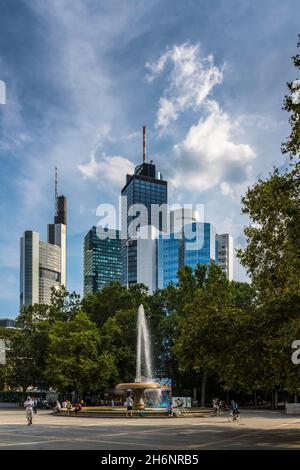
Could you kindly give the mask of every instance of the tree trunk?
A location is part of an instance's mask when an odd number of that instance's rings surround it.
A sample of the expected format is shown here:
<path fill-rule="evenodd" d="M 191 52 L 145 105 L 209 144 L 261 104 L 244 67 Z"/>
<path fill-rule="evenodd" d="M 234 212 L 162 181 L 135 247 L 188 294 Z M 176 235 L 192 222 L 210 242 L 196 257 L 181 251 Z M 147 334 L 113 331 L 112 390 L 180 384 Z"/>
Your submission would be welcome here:
<path fill-rule="evenodd" d="M 298 397 L 296 393 L 294 396 L 294 403 L 298 403 Z"/>
<path fill-rule="evenodd" d="M 255 389 L 254 392 L 254 407 L 257 408 L 257 393 Z"/>
<path fill-rule="evenodd" d="M 201 407 L 205 407 L 205 396 L 206 380 L 206 373 L 204 372 L 202 376 L 201 393 Z"/>
<path fill-rule="evenodd" d="M 277 409 L 278 409 L 278 392 L 279 391 L 275 390 L 274 395 L 274 408 Z"/>

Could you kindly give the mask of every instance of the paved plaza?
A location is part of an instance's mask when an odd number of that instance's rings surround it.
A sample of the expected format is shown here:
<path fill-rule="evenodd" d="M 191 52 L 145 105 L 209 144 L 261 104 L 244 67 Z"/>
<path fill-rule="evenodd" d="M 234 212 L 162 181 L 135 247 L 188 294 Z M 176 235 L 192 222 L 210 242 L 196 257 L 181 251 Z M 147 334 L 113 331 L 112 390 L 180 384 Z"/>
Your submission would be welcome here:
<path fill-rule="evenodd" d="M 226 416 L 204 418 L 112 418 L 95 418 L 55 416 L 48 411 L 40 411 L 34 418 L 34 426 L 25 426 L 25 412 L 21 409 L 0 409 L 0 449 L 24 449 L 53 450 L 57 449 L 134 450 L 140 449 L 145 450 L 167 450 L 235 449 L 300 449 L 300 417 L 287 417 L 282 412 L 262 411 L 242 411 L 242 420 L 238 423 L 229 423 Z"/>

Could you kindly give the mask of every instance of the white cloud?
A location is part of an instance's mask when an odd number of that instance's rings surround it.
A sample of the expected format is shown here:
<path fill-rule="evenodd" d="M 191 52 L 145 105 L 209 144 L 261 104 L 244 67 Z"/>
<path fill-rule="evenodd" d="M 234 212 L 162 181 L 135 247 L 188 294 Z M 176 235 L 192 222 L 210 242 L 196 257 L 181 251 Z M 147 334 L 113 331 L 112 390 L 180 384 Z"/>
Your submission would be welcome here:
<path fill-rule="evenodd" d="M 225 181 L 223 181 L 220 185 L 221 194 L 227 196 L 233 196 L 233 190 L 231 186 Z"/>
<path fill-rule="evenodd" d="M 176 168 L 172 178 L 172 182 L 176 188 L 184 187 L 190 190 L 199 192 L 207 190 L 215 186 L 220 186 L 221 193 L 224 195 L 233 195 L 233 186 L 240 186 L 248 179 L 251 173 L 251 162 L 255 157 L 255 153 L 249 144 L 238 143 L 234 142 L 233 133 L 237 131 L 237 123 L 232 121 L 227 113 L 223 112 L 216 102 L 211 101 L 208 107 L 209 113 L 206 118 L 201 118 L 196 125 L 191 126 L 184 140 L 174 146 L 176 163 L 172 165 Z"/>
<path fill-rule="evenodd" d="M 160 98 L 155 126 L 161 130 L 165 129 L 171 122 L 177 120 L 180 114 L 189 109 L 197 110 L 201 107 L 215 85 L 221 83 L 223 77 L 223 73 L 221 69 L 214 65 L 214 59 L 212 55 L 203 58 L 200 53 L 200 44 L 193 44 L 185 43 L 181 45 L 166 49 L 156 62 L 147 62 L 146 65 L 148 72 L 146 79 L 151 82 L 166 69 L 168 63 L 172 64 L 168 79 L 168 85 L 164 92 L 164 96 Z"/>
<path fill-rule="evenodd" d="M 107 156 L 103 155 L 101 160 L 97 161 L 93 151 L 90 160 L 87 164 L 79 164 L 78 168 L 84 177 L 84 178 L 101 183 L 102 186 L 117 186 L 121 187 L 124 183 L 127 173 L 132 173 L 134 169 L 134 165 L 127 159 L 121 156 Z"/>

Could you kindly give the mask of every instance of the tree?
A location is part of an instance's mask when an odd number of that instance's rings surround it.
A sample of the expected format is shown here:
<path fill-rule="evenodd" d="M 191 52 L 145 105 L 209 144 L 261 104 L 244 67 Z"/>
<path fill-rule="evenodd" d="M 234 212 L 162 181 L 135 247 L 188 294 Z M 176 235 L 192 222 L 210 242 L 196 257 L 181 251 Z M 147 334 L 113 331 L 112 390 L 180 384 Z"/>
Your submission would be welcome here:
<path fill-rule="evenodd" d="M 48 322 L 44 319 L 48 310 L 48 306 L 42 305 L 32 305 L 34 306 L 23 307 L 16 321 L 17 330 L 12 330 L 8 329 L 3 333 L 9 345 L 6 355 L 6 376 L 7 386 L 13 389 L 22 388 L 24 394 L 29 386 L 41 386 L 45 385 L 45 363 L 47 355 L 48 341 Z"/>
<path fill-rule="evenodd" d="M 110 385 L 114 385 L 118 382 L 131 382 L 134 380 L 136 369 L 136 362 L 137 314 L 137 309 L 131 309 L 129 310 L 118 310 L 115 315 L 107 319 L 100 331 L 100 340 L 101 350 L 106 352 L 112 356 L 113 358 L 117 373 L 112 378 Z"/>
<path fill-rule="evenodd" d="M 62 321 L 55 322 L 52 326 L 49 335 L 50 340 L 49 351 L 49 355 L 47 360 L 46 375 L 50 384 L 59 389 L 62 393 L 66 391 L 70 392 L 75 391 L 79 396 L 85 391 L 95 391 L 106 385 L 113 375 L 117 375 L 113 357 L 109 352 L 100 352 L 100 340 L 98 331 L 96 326 L 88 317 L 84 312 L 78 312 L 74 318 L 66 323 Z"/>
<path fill-rule="evenodd" d="M 290 154 L 292 163 L 289 168 L 282 172 L 275 168 L 271 175 L 265 180 L 260 179 L 253 187 L 249 189 L 242 200 L 243 212 L 249 216 L 252 222 L 245 230 L 247 245 L 245 249 L 238 251 L 238 256 L 250 275 L 257 295 L 257 311 L 254 317 L 256 328 L 249 339 L 253 344 L 253 355 L 260 347 L 261 357 L 254 370 L 260 375 L 261 386 L 271 388 L 276 392 L 280 390 L 288 390 L 296 393 L 300 383 L 300 370 L 291 364 L 291 344 L 299 328 L 300 306 L 300 164 L 298 157 L 300 152 L 300 82 L 296 81 L 288 84 L 290 95 L 285 97 L 284 109 L 290 113 L 291 133 L 286 143 L 282 145 L 282 151 Z M 300 58 L 297 54 L 293 59 L 296 68 L 300 68 Z"/>
<path fill-rule="evenodd" d="M 291 158 L 295 157 L 299 157 L 300 143 L 300 79 L 287 83 L 289 91 L 289 95 L 285 95 L 284 105 L 283 109 L 291 114 L 289 121 L 291 127 L 291 131 L 290 135 L 287 140 L 282 146 L 282 152 L 290 154 Z M 300 69 L 300 55 L 296 53 L 296 55 L 292 57 L 293 62 L 296 68 Z M 300 47 L 300 35 L 299 33 L 297 47 Z"/>
<path fill-rule="evenodd" d="M 115 315 L 116 312 L 120 310 L 126 310 L 137 309 L 140 303 L 146 304 L 147 302 L 148 293 L 146 287 L 141 284 L 132 285 L 128 290 L 126 286 L 122 286 L 119 282 L 114 281 L 104 287 L 102 290 L 92 294 L 88 294 L 82 301 L 82 308 L 98 326 L 100 328 L 103 326 L 107 319 Z"/>
<path fill-rule="evenodd" d="M 80 313 L 81 307 L 81 302 L 80 295 L 75 292 L 69 293 L 63 285 L 60 289 L 52 288 L 51 301 L 51 307 L 50 305 L 47 319 L 51 322 L 58 320 L 66 322 L 74 318 L 76 314 Z"/>
<path fill-rule="evenodd" d="M 178 320 L 178 328 L 177 335 L 174 341 L 174 350 L 178 363 L 179 369 L 183 372 L 200 375 L 202 379 L 201 388 L 201 406 L 205 405 L 205 388 L 207 377 L 213 374 L 220 382 L 225 380 L 226 376 L 224 372 L 231 362 L 231 358 L 235 353 L 236 344 L 239 339 L 241 325 L 244 320 L 245 312 L 234 305 L 236 299 L 233 295 L 231 286 L 225 275 L 217 265 L 212 264 L 205 269 L 206 276 L 201 276 L 191 302 L 186 304 L 181 315 Z M 199 274 L 205 271 L 199 266 L 194 277 L 199 279 Z"/>

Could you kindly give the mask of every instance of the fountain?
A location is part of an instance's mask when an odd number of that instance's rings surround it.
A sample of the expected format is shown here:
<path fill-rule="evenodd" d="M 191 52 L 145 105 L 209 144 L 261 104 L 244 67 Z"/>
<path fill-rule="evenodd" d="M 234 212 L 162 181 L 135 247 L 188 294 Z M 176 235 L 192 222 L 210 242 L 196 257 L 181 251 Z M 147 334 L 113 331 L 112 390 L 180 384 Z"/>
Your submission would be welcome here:
<path fill-rule="evenodd" d="M 145 408 L 143 397 L 145 390 L 152 389 L 161 389 L 160 384 L 152 382 L 151 381 L 153 374 L 151 356 L 151 350 L 149 333 L 148 329 L 143 305 L 140 305 L 138 309 L 137 328 L 137 339 L 136 362 L 136 375 L 135 382 L 131 383 L 122 383 L 117 385 L 116 389 L 123 390 L 132 390 L 134 393 L 134 408 L 140 410 Z M 142 365 L 144 365 L 144 370 L 146 377 L 142 382 Z"/>

